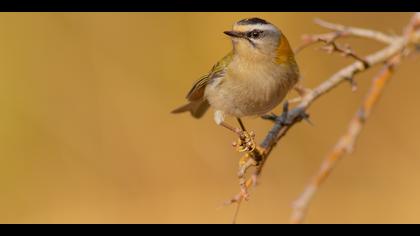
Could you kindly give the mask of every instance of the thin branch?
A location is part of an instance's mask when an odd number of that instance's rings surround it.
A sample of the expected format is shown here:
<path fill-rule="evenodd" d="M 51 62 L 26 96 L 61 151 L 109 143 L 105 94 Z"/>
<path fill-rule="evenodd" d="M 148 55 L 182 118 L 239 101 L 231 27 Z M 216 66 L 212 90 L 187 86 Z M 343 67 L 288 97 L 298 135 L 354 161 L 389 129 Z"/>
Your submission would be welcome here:
<path fill-rule="evenodd" d="M 420 33 L 420 32 L 416 32 L 420 27 L 420 12 L 418 12 L 414 14 L 410 22 L 404 31 L 404 37 L 408 39 L 411 39 L 415 41 L 419 39 L 416 39 Z M 412 38 L 413 37 L 415 38 Z"/>
<path fill-rule="evenodd" d="M 365 38 L 375 40 L 386 44 L 390 44 L 394 42 L 394 37 L 381 32 L 369 29 L 358 28 L 356 27 L 345 26 L 338 24 L 332 23 L 319 19 L 315 19 L 315 23 L 325 28 L 332 30 L 332 32 L 322 34 L 310 35 L 304 35 L 302 38 L 303 43 L 295 49 L 295 53 L 298 53 L 305 48 L 309 46 L 318 42 L 327 41 L 332 42 L 340 38 L 347 37 L 351 37 L 349 36 L 356 37 Z"/>
<path fill-rule="evenodd" d="M 354 59 L 363 63 L 365 67 L 369 67 L 369 65 L 367 61 L 363 58 L 355 53 L 353 49 L 348 45 L 342 46 L 335 41 L 329 41 L 322 39 L 319 40 L 322 41 L 326 44 L 324 47 L 321 48 L 323 49 L 329 53 L 338 52 L 342 54 L 342 55 L 346 57 L 350 57 Z"/>
<path fill-rule="evenodd" d="M 369 29 L 360 28 L 356 27 L 351 27 L 333 23 L 328 22 L 324 20 L 319 19 L 315 19 L 315 23 L 322 27 L 329 29 L 329 30 L 343 32 L 347 34 L 359 37 L 371 39 L 387 44 L 389 44 L 393 42 L 394 41 L 394 37 L 381 32 Z"/>
<path fill-rule="evenodd" d="M 326 179 L 337 164 L 344 156 L 344 155 L 352 152 L 356 141 L 367 119 L 371 113 L 372 109 L 376 104 L 386 84 L 393 74 L 394 68 L 400 61 L 400 57 L 396 57 L 392 62 L 388 63 L 376 78 L 373 79 L 371 88 L 361 106 L 350 122 L 347 132 L 339 139 L 335 146 L 322 163 L 319 172 L 312 179 L 298 199 L 293 205 L 293 210 L 291 218 L 291 223 L 301 223 L 305 217 L 307 209 L 310 203 L 320 186 Z"/>
<path fill-rule="evenodd" d="M 398 54 L 388 60 L 384 68 L 372 82 L 371 88 L 367 94 L 361 106 L 354 116 L 349 125 L 347 133 L 340 138 L 330 153 L 324 160 L 319 171 L 312 179 L 298 199 L 295 201 L 291 218 L 291 223 L 301 223 L 306 215 L 309 205 L 320 186 L 326 179 L 334 168 L 343 157 L 353 151 L 355 143 L 363 127 L 373 108 L 377 103 L 379 98 L 383 91 L 386 84 L 393 74 L 395 66 L 400 63 L 402 57 L 407 55 L 411 52 L 406 48 L 409 48 L 411 44 L 417 44 L 419 43 L 416 38 L 412 36 L 418 33 L 417 31 L 420 25 L 420 14 L 416 13 L 412 18 L 405 30 L 403 37 L 401 37 L 401 41 L 404 42 L 404 48 L 402 48 Z"/>
<path fill-rule="evenodd" d="M 336 32 L 331 32 L 322 34 L 312 35 L 303 35 L 302 38 L 302 42 L 294 51 L 295 54 L 297 54 L 304 49 L 318 42 L 325 41 L 333 41 L 339 38 L 348 36 L 350 35 L 343 32 L 335 31 Z"/>

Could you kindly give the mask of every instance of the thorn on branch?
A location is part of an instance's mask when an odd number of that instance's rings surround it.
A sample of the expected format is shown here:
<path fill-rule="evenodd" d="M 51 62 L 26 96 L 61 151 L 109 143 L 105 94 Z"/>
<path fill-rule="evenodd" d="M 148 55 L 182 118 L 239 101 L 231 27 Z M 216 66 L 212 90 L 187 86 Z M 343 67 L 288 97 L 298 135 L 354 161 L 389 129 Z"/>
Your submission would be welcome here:
<path fill-rule="evenodd" d="M 295 50 L 295 54 L 299 53 L 300 51 L 309 46 L 315 43 L 325 41 L 330 41 L 330 42 L 334 41 L 339 38 L 348 35 L 344 32 L 336 31 L 333 32 L 325 33 L 326 34 L 308 35 L 303 35 L 302 38 L 302 44 L 298 47 Z"/>
<path fill-rule="evenodd" d="M 354 51 L 350 46 L 351 45 L 346 44 L 342 46 L 333 40 L 320 39 L 320 41 L 324 42 L 326 44 L 320 49 L 322 49 L 331 55 L 333 52 L 337 52 L 341 54 L 342 56 L 346 57 L 350 57 L 362 63 L 365 69 L 369 68 L 370 64 L 364 59 L 361 56 L 357 55 Z"/>
<path fill-rule="evenodd" d="M 289 102 L 286 100 L 283 104 L 283 111 L 281 115 L 277 117 L 276 122 L 277 123 L 281 125 L 281 126 L 290 125 L 291 123 L 288 116 L 289 112 Z"/>
<path fill-rule="evenodd" d="M 366 114 L 365 109 L 364 111 L 363 107 L 362 107 L 358 110 L 357 115 L 358 118 L 361 123 L 365 123 L 367 117 Z"/>
<path fill-rule="evenodd" d="M 262 119 L 269 120 L 274 122 L 277 118 L 277 115 L 273 113 L 269 114 L 268 114 L 261 116 Z"/>
<path fill-rule="evenodd" d="M 350 83 L 352 92 L 355 92 L 356 91 L 358 87 L 357 88 L 357 83 L 353 77 L 346 77 L 345 80 L 346 80 Z"/>
<path fill-rule="evenodd" d="M 304 109 L 298 108 L 294 108 L 293 110 L 289 111 L 289 102 L 285 101 L 283 105 L 283 111 L 281 115 L 276 117 L 275 123 L 281 127 L 290 126 L 294 124 L 303 120 L 307 121 L 308 123 L 312 124 L 312 123 L 309 119 L 309 114 L 306 113 Z"/>

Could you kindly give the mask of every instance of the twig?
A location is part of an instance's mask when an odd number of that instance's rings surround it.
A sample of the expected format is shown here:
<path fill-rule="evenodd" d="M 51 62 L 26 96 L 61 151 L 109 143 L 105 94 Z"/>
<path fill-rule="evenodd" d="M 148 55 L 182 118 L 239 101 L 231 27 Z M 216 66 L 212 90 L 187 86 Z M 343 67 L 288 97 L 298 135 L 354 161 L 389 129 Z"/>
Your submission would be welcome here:
<path fill-rule="evenodd" d="M 338 52 L 342 54 L 343 56 L 350 57 L 358 61 L 362 62 L 365 67 L 368 67 L 369 65 L 367 61 L 360 56 L 356 54 L 352 48 L 348 45 L 344 46 L 344 47 L 339 44 L 333 40 L 333 41 L 326 40 L 324 39 L 320 39 L 320 41 L 323 41 L 326 45 L 322 48 L 325 50 L 329 53 Z"/>
<path fill-rule="evenodd" d="M 370 29 L 366 29 L 354 27 L 343 26 L 343 25 L 331 23 L 320 19 L 316 19 L 315 23 L 325 28 L 332 30 L 332 32 L 322 34 L 312 35 L 304 35 L 302 38 L 303 43 L 295 49 L 295 53 L 298 53 L 305 48 L 315 43 L 323 41 L 329 41 L 331 42 L 344 37 L 351 37 L 349 36 L 364 38 L 375 40 L 386 44 L 390 44 L 394 41 L 394 37 L 381 32 L 372 30 Z"/>
<path fill-rule="evenodd" d="M 331 32 L 322 34 L 312 35 L 303 35 L 302 38 L 302 42 L 294 51 L 295 54 L 297 54 L 304 49 L 318 42 L 325 41 L 333 41 L 337 39 L 343 37 L 348 36 L 350 35 L 342 32 L 334 31 L 336 32 Z"/>
<path fill-rule="evenodd" d="M 291 218 L 291 223 L 301 223 L 305 216 L 310 203 L 320 186 L 326 179 L 337 164 L 344 156 L 344 155 L 352 152 L 358 136 L 359 136 L 363 126 L 383 91 L 386 84 L 393 74 L 395 66 L 400 63 L 402 57 L 408 55 L 409 53 L 406 48 L 410 46 L 410 44 L 417 44 L 418 42 L 416 38 L 411 36 L 416 34 L 420 24 L 420 14 L 416 13 L 406 28 L 403 37 L 400 38 L 405 44 L 398 54 L 388 60 L 385 67 L 373 81 L 371 87 L 358 111 L 354 116 L 349 125 L 347 133 L 340 138 L 333 149 L 323 162 L 318 173 L 312 179 L 303 192 L 293 205 L 293 210 Z"/>
<path fill-rule="evenodd" d="M 347 132 L 340 138 L 330 153 L 324 160 L 318 173 L 313 178 L 307 186 L 304 191 L 298 199 L 293 205 L 293 210 L 291 218 L 291 223 L 301 223 L 303 220 L 308 207 L 314 195 L 339 161 L 343 158 L 344 154 L 348 154 L 353 151 L 356 140 L 360 133 L 364 124 L 383 91 L 385 85 L 391 77 L 394 71 L 394 67 L 399 61 L 399 57 L 388 64 L 387 64 L 377 77 L 373 79 L 371 88 L 361 106 L 350 122 Z"/>
<path fill-rule="evenodd" d="M 409 24 L 404 31 L 404 37 L 408 39 L 414 40 L 415 41 L 419 39 L 416 39 L 420 33 L 420 32 L 416 32 L 420 27 L 420 12 L 418 12 L 414 14 Z M 413 36 L 414 38 L 412 38 Z"/>
<path fill-rule="evenodd" d="M 351 27 L 338 24 L 332 23 L 319 19 L 315 19 L 315 23 L 327 29 L 329 29 L 335 31 L 343 32 L 349 35 L 353 35 L 359 37 L 371 39 L 384 43 L 389 44 L 393 42 L 394 41 L 394 37 L 375 30 L 361 28 L 355 27 Z"/>

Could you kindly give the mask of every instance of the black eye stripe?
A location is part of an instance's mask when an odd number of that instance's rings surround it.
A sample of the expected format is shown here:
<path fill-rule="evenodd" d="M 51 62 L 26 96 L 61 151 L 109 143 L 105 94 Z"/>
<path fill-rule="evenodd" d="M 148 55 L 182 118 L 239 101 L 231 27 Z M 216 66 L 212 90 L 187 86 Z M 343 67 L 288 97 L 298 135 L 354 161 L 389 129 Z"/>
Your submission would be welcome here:
<path fill-rule="evenodd" d="M 260 38 L 263 34 L 264 32 L 260 30 L 253 30 L 249 32 L 245 35 L 249 38 L 255 38 L 253 39 Z"/>

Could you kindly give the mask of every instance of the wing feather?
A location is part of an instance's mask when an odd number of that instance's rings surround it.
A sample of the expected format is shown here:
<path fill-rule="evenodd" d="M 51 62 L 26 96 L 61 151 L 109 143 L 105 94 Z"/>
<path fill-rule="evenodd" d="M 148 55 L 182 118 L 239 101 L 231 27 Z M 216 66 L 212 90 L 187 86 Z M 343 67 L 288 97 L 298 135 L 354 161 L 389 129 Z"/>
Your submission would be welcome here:
<path fill-rule="evenodd" d="M 233 52 L 230 52 L 217 63 L 213 66 L 209 73 L 205 75 L 195 82 L 193 86 L 189 92 L 186 98 L 190 101 L 195 101 L 200 100 L 204 97 L 205 87 L 215 79 L 223 76 L 227 67 L 232 60 L 233 56 Z"/>

